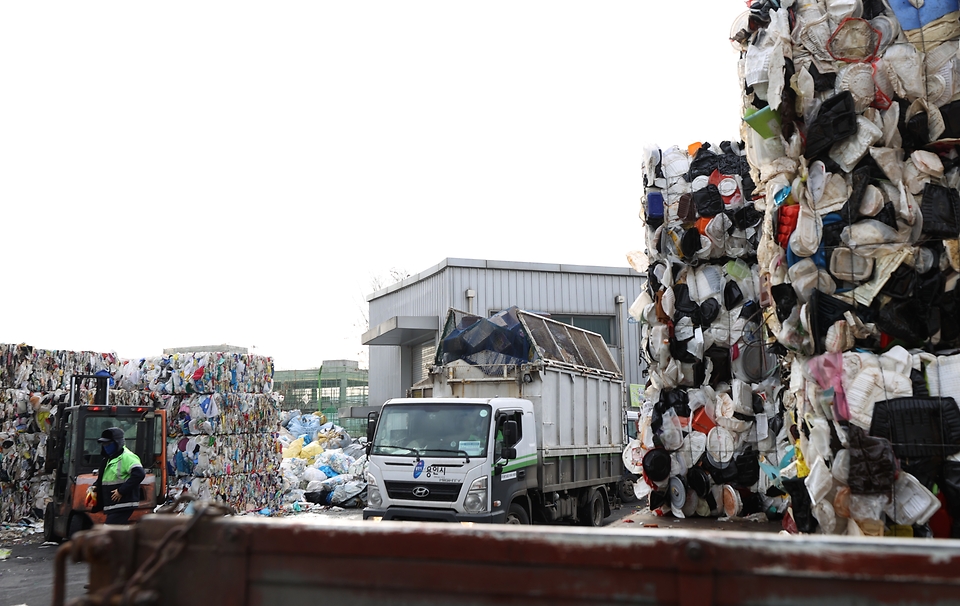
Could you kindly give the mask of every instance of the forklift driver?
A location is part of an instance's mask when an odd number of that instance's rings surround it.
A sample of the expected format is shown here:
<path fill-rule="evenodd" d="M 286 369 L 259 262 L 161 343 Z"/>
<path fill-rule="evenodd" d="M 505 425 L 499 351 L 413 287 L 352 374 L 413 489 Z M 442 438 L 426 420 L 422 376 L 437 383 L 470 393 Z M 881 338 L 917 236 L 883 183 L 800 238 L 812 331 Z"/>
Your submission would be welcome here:
<path fill-rule="evenodd" d="M 140 502 L 140 485 L 146 475 L 138 456 L 124 446 L 124 431 L 116 426 L 103 431 L 98 441 L 101 445 L 102 460 L 96 482 L 92 488 L 96 497 L 96 504 L 93 508 L 94 513 L 103 510 L 106 514 L 106 524 L 126 524 Z"/>

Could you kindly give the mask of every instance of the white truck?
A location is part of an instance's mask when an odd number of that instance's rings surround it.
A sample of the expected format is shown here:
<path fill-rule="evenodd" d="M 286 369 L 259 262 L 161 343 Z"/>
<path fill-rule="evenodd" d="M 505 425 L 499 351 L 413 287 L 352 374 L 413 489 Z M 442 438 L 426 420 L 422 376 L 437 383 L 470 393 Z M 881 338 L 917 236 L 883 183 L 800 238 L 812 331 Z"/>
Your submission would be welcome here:
<path fill-rule="evenodd" d="M 429 377 L 411 389 L 411 397 L 392 399 L 368 419 L 368 491 L 364 519 L 477 522 L 524 524 L 572 521 L 599 527 L 617 499 L 623 477 L 624 389 L 622 374 L 601 336 L 535 314 L 512 308 L 486 319 L 451 309 Z"/>

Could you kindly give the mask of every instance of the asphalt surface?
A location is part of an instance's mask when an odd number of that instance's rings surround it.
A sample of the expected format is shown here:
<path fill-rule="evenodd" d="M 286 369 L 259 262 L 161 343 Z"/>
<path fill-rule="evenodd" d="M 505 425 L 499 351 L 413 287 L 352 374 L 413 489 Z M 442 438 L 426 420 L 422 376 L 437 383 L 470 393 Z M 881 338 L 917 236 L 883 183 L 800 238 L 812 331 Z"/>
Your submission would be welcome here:
<path fill-rule="evenodd" d="M 11 553 L 6 559 L 0 561 L 0 606 L 17 606 L 21 605 L 36 606 L 51 604 L 53 591 L 54 569 L 54 560 L 58 545 L 51 543 L 43 543 L 42 535 L 36 534 L 12 544 L 0 540 L 0 549 L 9 549 Z M 84 563 L 67 563 L 67 591 L 66 596 L 68 600 L 85 595 L 84 587 L 88 578 L 88 565 Z"/>

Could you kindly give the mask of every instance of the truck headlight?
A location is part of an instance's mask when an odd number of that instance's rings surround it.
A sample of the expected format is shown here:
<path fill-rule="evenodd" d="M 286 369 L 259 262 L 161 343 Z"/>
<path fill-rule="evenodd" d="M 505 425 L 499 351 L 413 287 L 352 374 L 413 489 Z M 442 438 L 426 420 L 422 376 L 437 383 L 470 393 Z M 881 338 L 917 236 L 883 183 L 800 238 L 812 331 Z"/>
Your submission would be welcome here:
<path fill-rule="evenodd" d="M 475 479 L 471 484 L 469 488 L 463 504 L 464 511 L 471 513 L 481 513 L 487 510 L 487 500 L 488 480 L 486 476 Z"/>
<path fill-rule="evenodd" d="M 367 504 L 372 507 L 379 508 L 382 504 L 382 497 L 376 479 L 369 471 L 366 475 L 367 485 Z"/>

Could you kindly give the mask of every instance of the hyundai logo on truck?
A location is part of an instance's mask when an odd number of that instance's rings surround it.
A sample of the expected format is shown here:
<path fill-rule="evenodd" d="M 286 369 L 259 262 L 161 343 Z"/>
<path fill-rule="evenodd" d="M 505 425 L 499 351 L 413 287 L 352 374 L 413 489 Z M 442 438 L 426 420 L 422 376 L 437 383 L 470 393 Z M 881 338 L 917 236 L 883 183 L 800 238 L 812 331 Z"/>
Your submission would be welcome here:
<path fill-rule="evenodd" d="M 419 498 L 424 498 L 428 496 L 430 492 L 429 489 L 423 486 L 418 486 L 413 489 L 412 494 Z"/>

